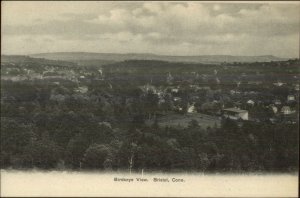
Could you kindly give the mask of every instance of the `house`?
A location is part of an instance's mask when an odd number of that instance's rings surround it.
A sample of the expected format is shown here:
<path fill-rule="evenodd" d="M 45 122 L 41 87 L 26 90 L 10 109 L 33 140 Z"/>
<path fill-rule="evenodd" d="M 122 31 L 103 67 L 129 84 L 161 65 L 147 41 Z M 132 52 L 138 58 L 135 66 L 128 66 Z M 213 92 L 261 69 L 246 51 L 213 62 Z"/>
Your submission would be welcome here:
<path fill-rule="evenodd" d="M 173 100 L 176 101 L 180 101 L 183 100 L 179 97 L 174 97 Z"/>
<path fill-rule="evenodd" d="M 177 105 L 176 105 L 172 108 L 176 111 L 182 111 L 183 109 L 181 106 Z"/>
<path fill-rule="evenodd" d="M 155 94 L 157 94 L 157 90 L 155 86 L 149 84 L 149 83 L 143 86 L 138 87 L 145 93 L 151 92 Z"/>
<path fill-rule="evenodd" d="M 276 82 L 278 83 L 274 83 L 272 84 L 278 87 L 282 86 L 283 85 L 287 83 L 280 82 Z"/>
<path fill-rule="evenodd" d="M 188 104 L 187 112 L 190 113 L 196 113 L 196 109 L 194 105 L 194 103 L 190 105 Z"/>
<path fill-rule="evenodd" d="M 241 92 L 236 90 L 230 90 L 230 94 L 232 95 L 237 94 L 241 94 Z"/>
<path fill-rule="evenodd" d="M 109 123 L 111 122 L 107 122 L 103 121 L 105 122 L 99 122 L 98 124 L 101 126 L 105 126 L 109 128 L 112 128 L 111 124 Z"/>
<path fill-rule="evenodd" d="M 296 111 L 292 111 L 290 107 L 288 106 L 283 106 L 281 109 L 281 113 L 285 114 L 283 115 L 288 115 L 293 113 Z"/>
<path fill-rule="evenodd" d="M 276 114 L 278 112 L 278 108 L 276 106 L 272 105 L 270 105 L 270 107 L 274 114 Z"/>
<path fill-rule="evenodd" d="M 178 93 L 179 91 L 179 89 L 177 88 L 172 88 L 171 91 L 173 93 Z"/>
<path fill-rule="evenodd" d="M 75 88 L 74 91 L 77 92 L 82 93 L 86 93 L 88 91 L 88 87 L 86 86 L 80 86 L 82 87 Z"/>
<path fill-rule="evenodd" d="M 252 105 L 256 104 L 255 103 L 253 100 L 249 100 L 248 99 L 247 104 Z"/>
<path fill-rule="evenodd" d="M 274 102 L 275 105 L 281 105 L 282 104 L 280 100 L 279 99 L 275 99 Z"/>
<path fill-rule="evenodd" d="M 102 69 L 99 69 L 98 71 L 101 76 L 103 75 L 103 73 Z"/>
<path fill-rule="evenodd" d="M 287 97 L 287 101 L 290 102 L 295 101 L 295 96 L 293 95 L 288 95 Z"/>
<path fill-rule="evenodd" d="M 228 108 L 223 110 L 223 116 L 227 118 L 229 118 L 235 120 L 241 119 L 244 120 L 248 120 L 248 112 L 247 110 L 243 110 L 238 108 Z"/>

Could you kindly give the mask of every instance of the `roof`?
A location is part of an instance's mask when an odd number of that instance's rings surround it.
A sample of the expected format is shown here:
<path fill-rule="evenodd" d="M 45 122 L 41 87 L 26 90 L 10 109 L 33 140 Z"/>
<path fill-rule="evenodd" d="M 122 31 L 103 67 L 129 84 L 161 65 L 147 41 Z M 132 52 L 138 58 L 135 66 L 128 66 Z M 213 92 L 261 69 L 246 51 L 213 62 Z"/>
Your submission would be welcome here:
<path fill-rule="evenodd" d="M 228 109 L 224 109 L 224 111 L 229 111 L 237 113 L 244 113 L 249 111 L 245 110 L 244 110 L 236 108 L 226 108 Z"/>
<path fill-rule="evenodd" d="M 281 110 L 283 111 L 284 110 L 290 110 L 292 109 L 288 106 L 283 106 Z"/>

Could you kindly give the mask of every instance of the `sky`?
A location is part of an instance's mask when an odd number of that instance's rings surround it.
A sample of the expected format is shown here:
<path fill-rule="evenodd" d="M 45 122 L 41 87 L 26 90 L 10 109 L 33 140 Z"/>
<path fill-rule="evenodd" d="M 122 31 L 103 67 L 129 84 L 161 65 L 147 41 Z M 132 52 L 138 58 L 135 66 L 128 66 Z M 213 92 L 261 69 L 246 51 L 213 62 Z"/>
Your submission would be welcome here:
<path fill-rule="evenodd" d="M 265 55 L 272 55 L 287 58 L 299 58 L 300 7 L 299 2 L 258 2 L 254 3 L 244 2 L 204 2 L 186 1 L 182 2 L 134 1 L 129 2 L 101 1 L 26 1 L 1 1 L 1 54 L 17 54 L 24 55 L 36 53 L 57 52 L 88 52 L 111 53 L 151 53 L 163 55 L 244 55 L 248 56 Z"/>

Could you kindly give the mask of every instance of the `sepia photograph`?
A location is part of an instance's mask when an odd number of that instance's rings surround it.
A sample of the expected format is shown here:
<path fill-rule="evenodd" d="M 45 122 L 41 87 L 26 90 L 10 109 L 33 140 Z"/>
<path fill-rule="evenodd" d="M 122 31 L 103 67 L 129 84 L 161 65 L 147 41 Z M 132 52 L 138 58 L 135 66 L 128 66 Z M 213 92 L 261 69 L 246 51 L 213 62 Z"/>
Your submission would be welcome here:
<path fill-rule="evenodd" d="M 295 1 L 92 1 L 1 1 L 1 108 L 0 197 L 208 197 L 298 197 L 299 161 L 299 95 L 300 73 L 299 47 L 300 27 L 300 3 Z"/>

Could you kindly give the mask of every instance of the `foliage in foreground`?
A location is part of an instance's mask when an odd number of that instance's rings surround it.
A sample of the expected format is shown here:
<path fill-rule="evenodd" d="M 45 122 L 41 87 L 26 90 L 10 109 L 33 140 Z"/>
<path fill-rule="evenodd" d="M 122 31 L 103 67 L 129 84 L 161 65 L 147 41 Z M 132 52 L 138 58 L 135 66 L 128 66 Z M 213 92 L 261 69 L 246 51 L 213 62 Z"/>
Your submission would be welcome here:
<path fill-rule="evenodd" d="M 51 123 L 59 123 L 61 128 L 66 128 L 66 130 L 59 130 L 59 134 L 52 130 L 47 130 L 36 124 L 30 125 L 22 125 L 13 120 L 7 119 L 2 119 L 1 128 L 1 168 L 34 168 L 49 169 L 60 168 L 79 169 L 140 170 L 140 169 L 174 171 L 180 170 L 191 171 L 282 171 L 297 170 L 298 148 L 298 133 L 296 125 L 286 125 L 266 123 L 265 124 L 246 122 L 241 126 L 230 120 L 223 120 L 221 128 L 201 128 L 196 121 L 192 121 L 187 129 L 158 128 L 155 124 L 149 128 L 141 123 L 137 128 L 137 123 L 132 124 L 128 130 L 113 128 L 104 124 L 90 123 L 83 122 L 79 115 L 65 113 L 64 121 L 58 116 L 49 118 Z M 91 121 L 92 117 L 85 115 Z"/>

